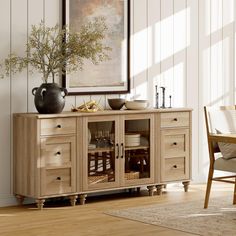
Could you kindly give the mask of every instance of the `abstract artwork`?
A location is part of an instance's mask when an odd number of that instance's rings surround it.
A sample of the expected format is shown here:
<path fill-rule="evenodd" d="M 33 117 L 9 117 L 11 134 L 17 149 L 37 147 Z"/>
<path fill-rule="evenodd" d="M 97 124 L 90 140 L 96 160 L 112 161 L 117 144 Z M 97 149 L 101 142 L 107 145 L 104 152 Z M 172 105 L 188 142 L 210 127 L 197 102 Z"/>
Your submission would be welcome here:
<path fill-rule="evenodd" d="M 130 85 L 129 83 L 130 71 L 129 67 L 130 55 L 130 38 L 129 40 L 130 32 L 130 22 L 129 18 L 130 4 L 130 0 L 63 0 L 63 23 L 67 25 L 74 30 L 79 30 L 82 24 L 97 17 L 104 17 L 108 28 L 107 37 L 104 44 L 112 49 L 109 53 L 110 60 L 104 61 L 96 65 L 89 61 L 84 61 L 83 69 L 71 74 L 66 74 L 63 79 L 66 88 L 71 95 L 82 94 L 99 94 L 122 93 L 128 93 Z"/>

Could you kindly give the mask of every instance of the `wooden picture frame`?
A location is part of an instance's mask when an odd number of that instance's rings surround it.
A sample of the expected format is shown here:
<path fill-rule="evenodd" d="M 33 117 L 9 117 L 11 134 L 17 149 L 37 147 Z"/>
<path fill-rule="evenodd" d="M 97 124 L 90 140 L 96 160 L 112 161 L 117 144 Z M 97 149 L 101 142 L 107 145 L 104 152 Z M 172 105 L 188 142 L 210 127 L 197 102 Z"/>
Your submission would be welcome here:
<path fill-rule="evenodd" d="M 105 17 L 108 28 L 109 38 L 106 43 L 112 48 L 112 50 L 109 55 L 111 59 L 107 61 L 102 62 L 98 65 L 94 65 L 86 60 L 82 71 L 77 71 L 76 73 L 70 74 L 65 73 L 62 77 L 63 85 L 68 91 L 69 95 L 92 94 L 124 94 L 130 92 L 130 0 L 109 0 L 104 2 L 103 0 L 62 0 L 62 15 L 63 25 L 73 26 L 73 29 L 79 28 L 80 23 L 87 18 L 91 19 L 94 17 L 101 16 Z"/>

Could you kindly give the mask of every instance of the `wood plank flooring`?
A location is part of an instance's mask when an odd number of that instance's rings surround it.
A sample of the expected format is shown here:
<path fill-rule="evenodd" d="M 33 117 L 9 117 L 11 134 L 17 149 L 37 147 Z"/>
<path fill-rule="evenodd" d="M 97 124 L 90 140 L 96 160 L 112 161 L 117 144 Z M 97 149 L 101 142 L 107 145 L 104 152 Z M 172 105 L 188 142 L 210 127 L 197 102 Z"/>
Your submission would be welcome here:
<path fill-rule="evenodd" d="M 153 197 L 149 197 L 147 191 L 143 190 L 138 194 L 134 192 L 130 193 L 122 193 L 110 195 L 93 197 L 88 197 L 85 205 L 77 205 L 74 207 L 69 206 L 69 201 L 64 200 L 48 202 L 42 211 L 36 209 L 35 205 L 29 205 L 0 208 L 0 235 L 3 236 L 111 236 L 151 236 L 155 235 L 162 236 L 187 236 L 194 235 L 178 231 L 151 225 L 111 216 L 104 214 L 104 212 L 113 209 L 122 209 L 130 207 L 141 206 L 160 203 L 177 203 L 195 200 L 200 198 L 204 198 L 205 190 L 205 185 L 190 185 L 189 193 L 184 193 L 182 185 L 176 184 L 172 186 L 168 186 L 161 196 L 154 195 Z M 233 196 L 233 185 L 217 183 L 213 183 L 213 187 L 211 197 L 226 195 Z"/>

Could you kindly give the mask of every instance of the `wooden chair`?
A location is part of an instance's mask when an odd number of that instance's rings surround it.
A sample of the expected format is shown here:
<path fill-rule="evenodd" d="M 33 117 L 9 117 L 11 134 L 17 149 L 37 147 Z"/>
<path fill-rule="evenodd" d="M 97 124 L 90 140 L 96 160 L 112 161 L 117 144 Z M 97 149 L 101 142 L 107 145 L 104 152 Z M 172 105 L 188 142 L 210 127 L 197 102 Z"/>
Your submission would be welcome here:
<path fill-rule="evenodd" d="M 213 110 L 217 110 L 215 109 L 207 107 L 204 107 L 204 110 L 206 125 L 208 144 L 210 163 L 209 170 L 208 179 L 205 198 L 204 208 L 207 208 L 208 206 L 209 199 L 212 182 L 213 181 L 217 181 L 229 183 L 233 183 L 234 185 L 234 189 L 233 204 L 236 204 L 236 175 L 230 175 L 226 176 L 214 177 L 214 170 L 218 170 L 226 172 L 235 173 L 236 173 L 236 158 L 226 160 L 226 159 L 222 158 L 222 154 L 219 158 L 216 157 L 216 153 L 220 153 L 218 142 L 229 143 L 236 143 L 236 133 L 232 134 L 228 133 L 217 134 L 215 128 L 212 123 L 211 117 L 215 115 L 214 114 Z M 236 113 L 236 106 L 226 106 L 224 107 L 220 107 L 218 110 L 224 112 L 224 110 L 235 110 L 235 115 Z M 230 123 L 234 120 L 229 119 L 229 123 Z M 233 121 L 234 125 L 236 125 L 234 122 Z"/>

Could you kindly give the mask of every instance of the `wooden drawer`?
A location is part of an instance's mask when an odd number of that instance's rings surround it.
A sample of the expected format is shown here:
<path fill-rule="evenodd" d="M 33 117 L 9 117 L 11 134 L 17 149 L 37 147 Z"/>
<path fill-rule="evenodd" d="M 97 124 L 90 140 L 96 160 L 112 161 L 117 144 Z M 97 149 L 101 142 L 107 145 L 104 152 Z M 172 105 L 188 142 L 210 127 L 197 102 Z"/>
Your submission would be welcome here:
<path fill-rule="evenodd" d="M 69 137 L 52 137 L 42 138 L 41 141 L 41 167 L 45 168 L 50 167 L 67 166 L 71 166 L 75 161 L 75 155 L 76 150 L 75 143 L 75 138 L 76 137 L 73 136 Z"/>
<path fill-rule="evenodd" d="M 73 190 L 71 175 L 71 168 L 63 168 L 61 169 L 49 169 L 45 170 L 45 173 L 42 183 L 41 182 L 42 195 L 56 195 L 68 193 L 72 192 Z"/>
<path fill-rule="evenodd" d="M 185 156 L 189 151 L 189 130 L 187 129 L 173 129 L 171 130 L 165 130 L 161 131 L 161 153 L 163 158 L 168 157 L 172 157 Z"/>
<path fill-rule="evenodd" d="M 54 118 L 52 119 L 42 119 L 41 122 L 41 129 L 40 134 L 43 135 L 49 135 L 68 134 L 72 134 L 76 133 L 76 118 Z"/>
<path fill-rule="evenodd" d="M 161 128 L 179 127 L 185 127 L 190 125 L 189 116 L 189 112 L 172 112 L 168 113 L 161 113 Z"/>
<path fill-rule="evenodd" d="M 163 182 L 168 181 L 172 181 L 188 179 L 189 177 L 189 172 L 188 163 L 189 161 L 185 158 L 187 157 L 179 157 L 175 158 L 167 158 L 163 160 L 164 162 L 164 167 L 162 170 L 162 174 L 161 181 Z"/>

